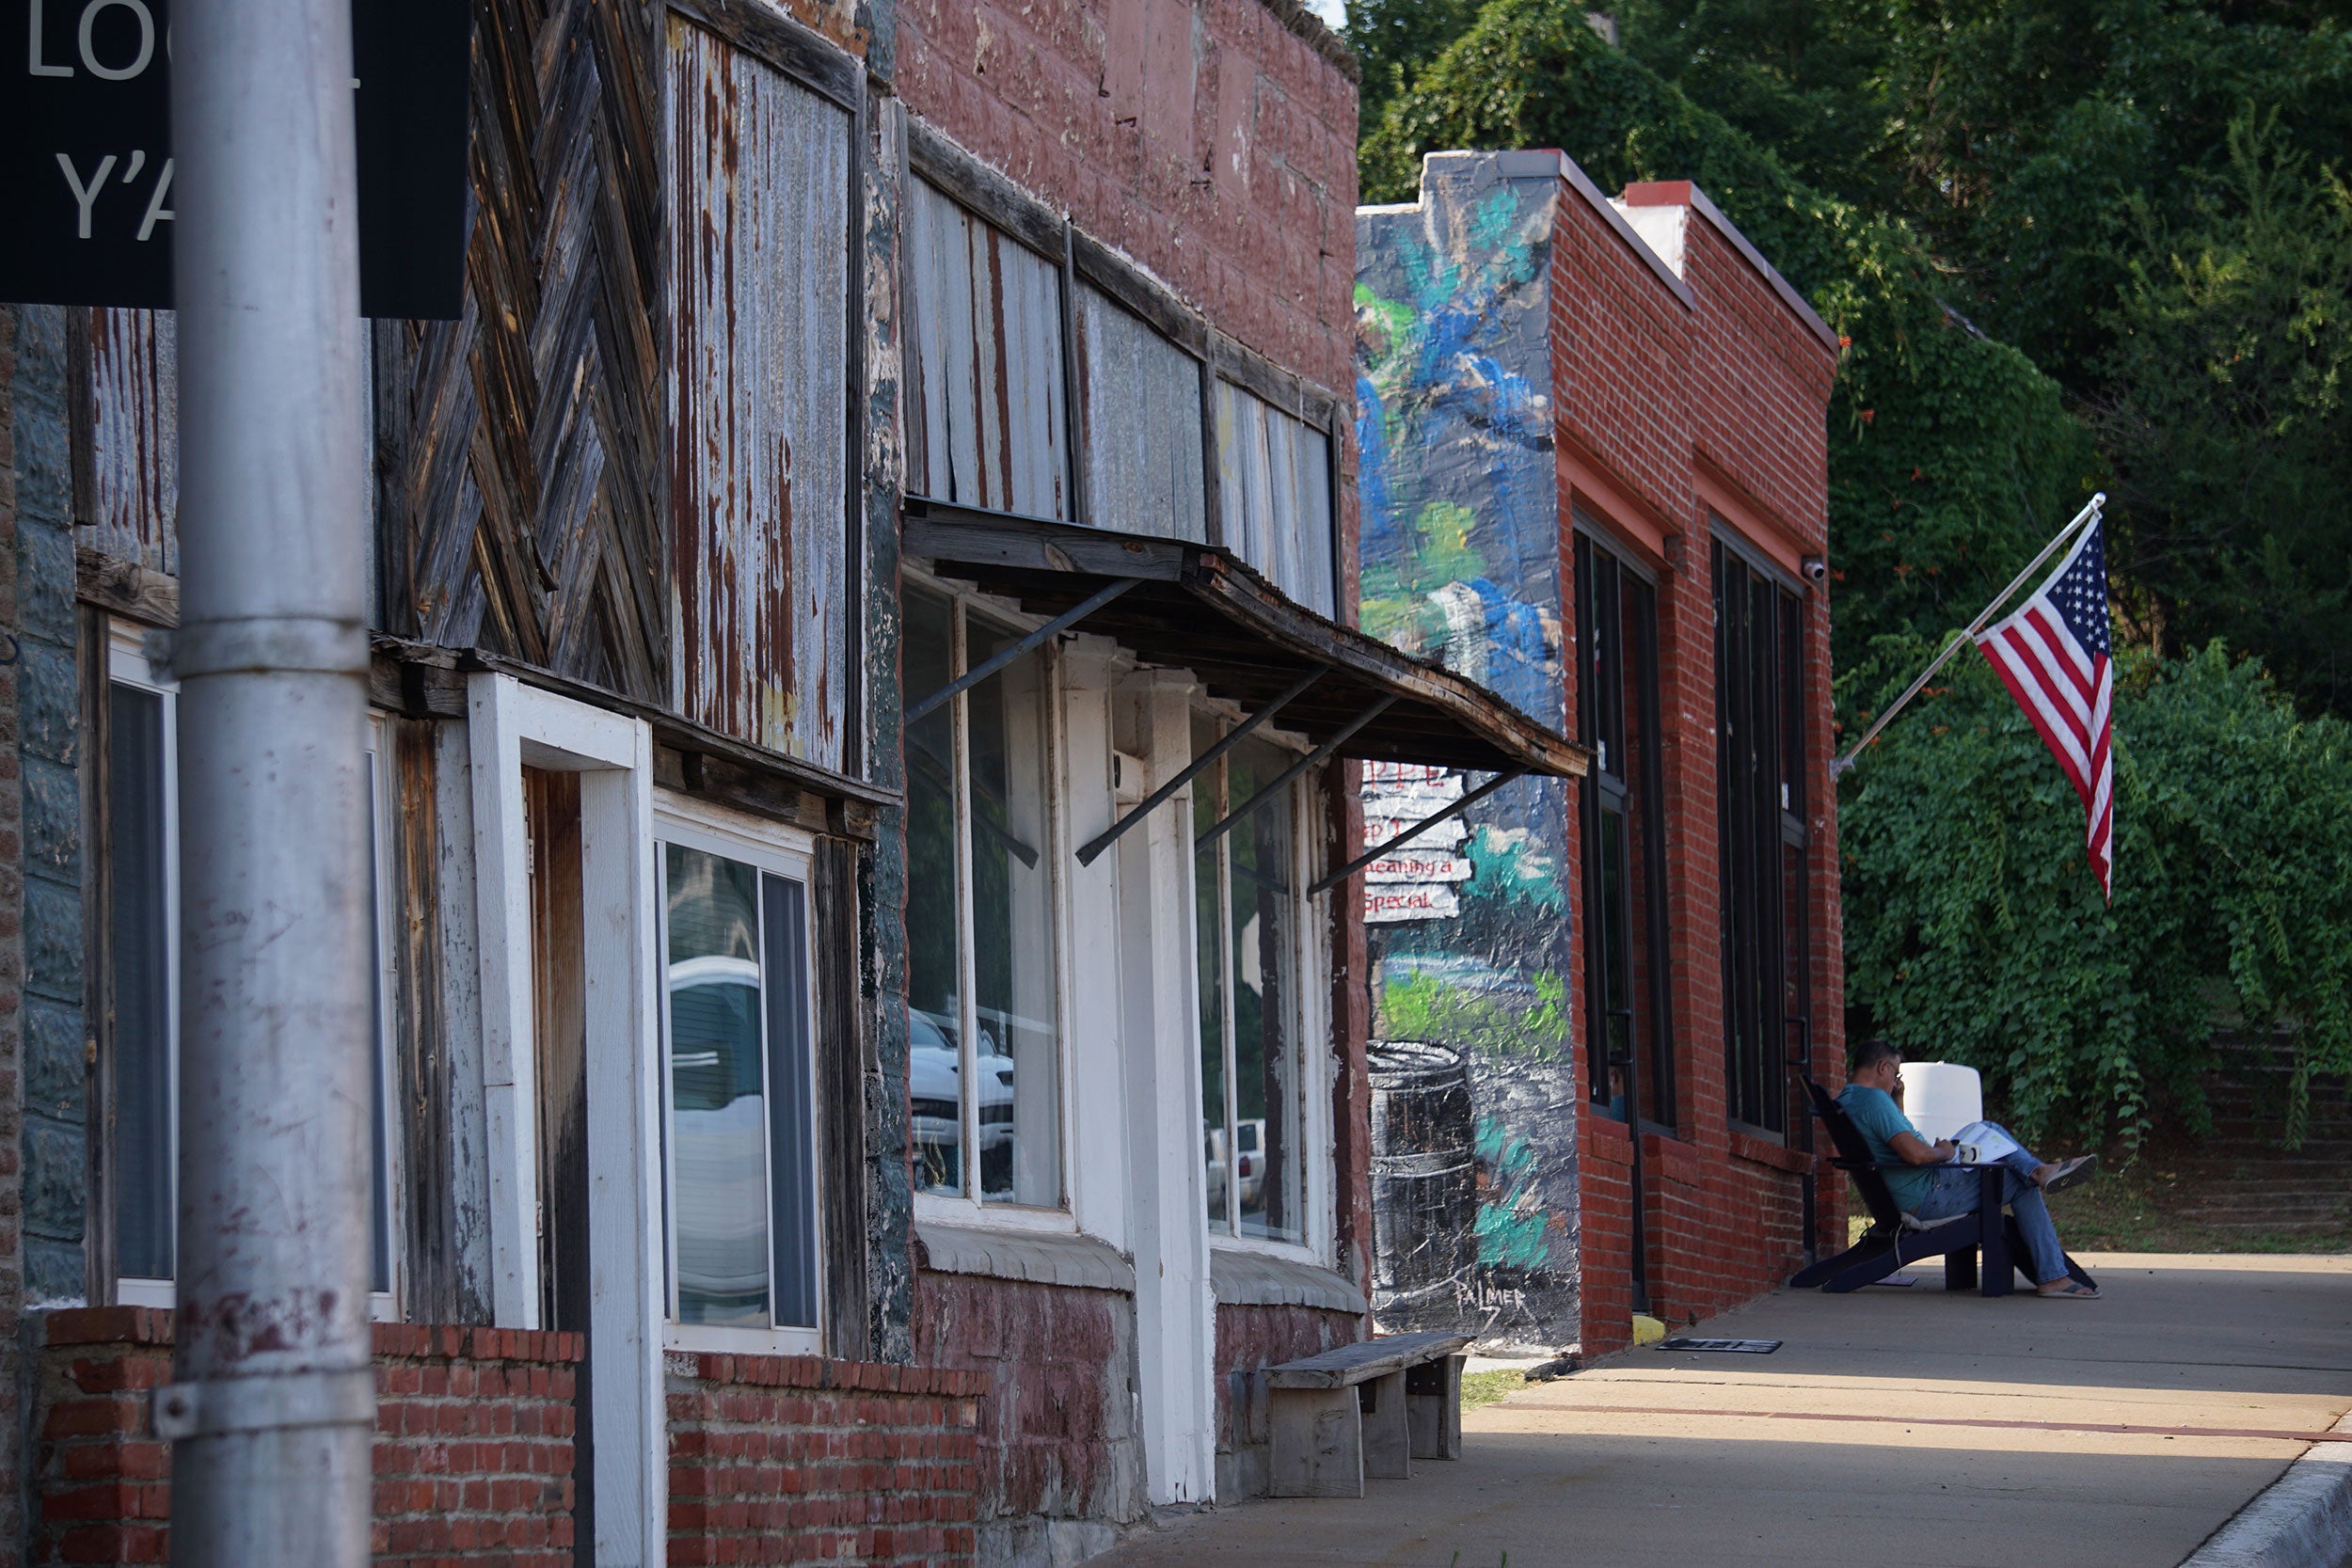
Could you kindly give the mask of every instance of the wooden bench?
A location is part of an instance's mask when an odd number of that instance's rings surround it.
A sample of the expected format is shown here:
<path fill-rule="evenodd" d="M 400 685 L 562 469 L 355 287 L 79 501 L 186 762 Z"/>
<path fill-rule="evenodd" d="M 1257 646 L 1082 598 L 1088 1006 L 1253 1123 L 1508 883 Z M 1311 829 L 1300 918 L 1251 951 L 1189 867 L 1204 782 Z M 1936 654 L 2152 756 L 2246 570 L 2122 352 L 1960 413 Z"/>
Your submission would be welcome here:
<path fill-rule="evenodd" d="M 1422 1333 L 1377 1338 L 1265 1369 L 1271 1444 L 1269 1491 L 1273 1497 L 1362 1497 L 1365 1478 L 1407 1478 L 1412 1459 L 1458 1459 L 1460 1452 L 1460 1388 L 1466 1335 Z"/>

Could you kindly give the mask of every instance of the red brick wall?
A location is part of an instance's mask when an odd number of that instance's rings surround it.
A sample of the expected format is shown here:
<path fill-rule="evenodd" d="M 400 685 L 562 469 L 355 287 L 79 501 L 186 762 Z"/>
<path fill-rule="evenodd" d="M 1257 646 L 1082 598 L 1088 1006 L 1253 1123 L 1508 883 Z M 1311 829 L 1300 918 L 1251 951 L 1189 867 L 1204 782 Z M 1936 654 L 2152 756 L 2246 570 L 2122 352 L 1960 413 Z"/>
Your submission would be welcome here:
<path fill-rule="evenodd" d="M 1290 24 L 1261 0 L 904 0 L 897 8 L 898 90 L 909 107 L 1032 193 L 1070 213 L 1081 229 L 1139 261 L 1233 337 L 1283 366 L 1343 394 L 1352 384 L 1356 89 L 1347 72 L 1306 36 L 1320 24 Z"/>
<path fill-rule="evenodd" d="M 1293 0 L 898 0 L 896 87 L 910 108 L 1104 243 L 1139 261 L 1231 338 L 1352 404 L 1358 104 L 1352 55 Z M 1358 531 L 1354 426 L 1344 420 L 1336 434 L 1342 581 L 1355 583 Z"/>
<path fill-rule="evenodd" d="M 1551 323 L 1562 488 L 1613 532 L 1619 547 L 1658 572 L 1661 705 L 1677 1112 L 1676 1136 L 1644 1135 L 1645 1245 L 1653 1311 L 1677 1324 L 1724 1309 L 1774 1286 L 1802 1258 L 1803 1159 L 1793 1125 L 1788 1148 L 1731 1129 L 1725 1116 L 1717 818 L 1710 512 L 1784 563 L 1826 551 L 1826 406 L 1835 356 L 1731 242 L 1694 206 L 1688 215 L 1682 277 L 1694 301 L 1686 309 L 1605 218 L 1564 181 L 1555 230 Z M 1806 601 L 1814 1072 L 1828 1079 L 1842 1059 L 1842 983 L 1829 728 L 1828 604 L 1818 588 Z M 1632 1150 L 1627 1129 L 1582 1106 L 1579 1131 L 1582 1344 L 1601 1354 L 1629 1342 Z M 1842 1189 L 1817 1177 L 1820 1237 L 1842 1236 Z M 1562 509 L 1563 583 L 1572 576 L 1570 520 Z M 1583 930 L 1582 886 L 1573 863 L 1577 930 Z M 1660 187 L 1637 198 L 1687 198 L 1687 187 Z"/>
<path fill-rule="evenodd" d="M 1612 224 L 1565 179 L 1558 183 L 1552 245 L 1550 313 L 1555 422 L 1563 452 L 1582 451 L 1618 483 L 1638 506 L 1665 527 L 1677 527 L 1691 513 L 1691 310 Z M 1563 498 L 1570 483 L 1563 471 Z"/>
<path fill-rule="evenodd" d="M 516 1568 L 571 1568 L 576 1369 L 582 1353 L 580 1336 L 479 1328 L 377 1325 L 373 1333 L 377 1395 L 373 1551 L 377 1563 L 496 1562 Z M 54 1311 L 43 1322 L 35 1406 L 33 1563 L 161 1563 L 167 1560 L 171 1446 L 152 1434 L 148 1407 L 151 1389 L 170 1380 L 170 1314 L 147 1308 L 111 1307 Z"/>
<path fill-rule="evenodd" d="M 666 1358 L 670 1434 L 670 1561 L 674 1564 L 820 1562 L 914 1565 L 972 1560 L 978 1443 L 977 1402 L 989 1381 L 977 1372 L 787 1357 L 673 1353 Z"/>
<path fill-rule="evenodd" d="M 925 1270 L 917 1275 L 914 1322 L 916 1362 L 977 1375 L 977 1518 L 983 1522 L 1031 1517 L 1123 1522 L 1138 1517 L 1143 1508 L 1142 1462 L 1130 1389 L 1136 1352 L 1131 1304 L 1121 1293 Z"/>

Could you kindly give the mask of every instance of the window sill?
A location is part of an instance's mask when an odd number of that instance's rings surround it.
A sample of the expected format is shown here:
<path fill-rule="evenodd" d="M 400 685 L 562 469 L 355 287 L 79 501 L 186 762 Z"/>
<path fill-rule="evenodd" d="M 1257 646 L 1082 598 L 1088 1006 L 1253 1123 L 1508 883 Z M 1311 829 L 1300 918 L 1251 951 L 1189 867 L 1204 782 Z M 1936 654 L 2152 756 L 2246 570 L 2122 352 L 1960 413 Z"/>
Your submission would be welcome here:
<path fill-rule="evenodd" d="M 1735 1157 L 1798 1175 L 1810 1174 L 1815 1167 L 1816 1159 L 1814 1155 L 1734 1128 L 1729 1134 L 1730 1150 Z"/>
<path fill-rule="evenodd" d="M 664 1351 L 770 1356 L 816 1356 L 823 1354 L 822 1335 L 814 1328 L 763 1328 L 682 1323 L 670 1320 L 663 1324 L 663 1345 Z"/>
<path fill-rule="evenodd" d="M 1355 1283 L 1325 1267 L 1250 1249 L 1213 1244 L 1211 1248 L 1211 1281 L 1215 1299 L 1219 1306 L 1297 1306 L 1360 1315 L 1369 1309 L 1363 1294 Z"/>
<path fill-rule="evenodd" d="M 926 1267 L 933 1272 L 980 1275 L 1045 1284 L 1132 1293 L 1136 1286 L 1133 1263 L 1106 1242 L 1081 1234 L 1042 1232 L 1025 1229 L 985 1229 L 918 1217 L 914 1230 L 922 1246 Z"/>

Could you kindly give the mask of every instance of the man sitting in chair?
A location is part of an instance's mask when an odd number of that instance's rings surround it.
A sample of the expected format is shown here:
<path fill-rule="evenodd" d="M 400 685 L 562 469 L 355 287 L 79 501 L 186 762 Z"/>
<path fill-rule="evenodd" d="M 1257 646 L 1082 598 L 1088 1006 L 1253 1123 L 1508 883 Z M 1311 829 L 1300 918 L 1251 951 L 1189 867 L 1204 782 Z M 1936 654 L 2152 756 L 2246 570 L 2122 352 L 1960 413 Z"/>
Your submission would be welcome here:
<path fill-rule="evenodd" d="M 1904 1167 L 1882 1172 L 1897 1205 L 1926 1225 L 1974 1211 L 1980 1196 L 1979 1166 L 1956 1162 L 1956 1146 L 1947 1139 L 1930 1144 L 1907 1119 L 1894 1097 L 1900 1085 L 1901 1053 L 1883 1039 L 1872 1038 L 1856 1047 L 1849 1085 L 1837 1099 L 1881 1164 L 1900 1162 Z M 2014 1215 L 2030 1257 L 2040 1296 L 2094 1300 L 2100 1292 L 2072 1278 L 2043 1196 L 2088 1176 L 2097 1157 L 2087 1155 L 2055 1164 L 2042 1162 L 2020 1145 L 1998 1162 L 2006 1166 L 2003 1201 Z"/>

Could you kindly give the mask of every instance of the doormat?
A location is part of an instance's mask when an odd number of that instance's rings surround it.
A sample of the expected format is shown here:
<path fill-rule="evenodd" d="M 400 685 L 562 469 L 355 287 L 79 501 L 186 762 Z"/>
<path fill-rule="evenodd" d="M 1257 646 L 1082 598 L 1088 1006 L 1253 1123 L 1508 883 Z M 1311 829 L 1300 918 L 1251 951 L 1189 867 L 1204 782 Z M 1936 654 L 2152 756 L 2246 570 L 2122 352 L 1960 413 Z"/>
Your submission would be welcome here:
<path fill-rule="evenodd" d="M 1676 1338 L 1663 1340 L 1656 1348 L 1662 1351 L 1692 1352 L 1711 1352 L 1762 1354 L 1773 1353 L 1785 1342 L 1778 1339 L 1740 1339 Z"/>

